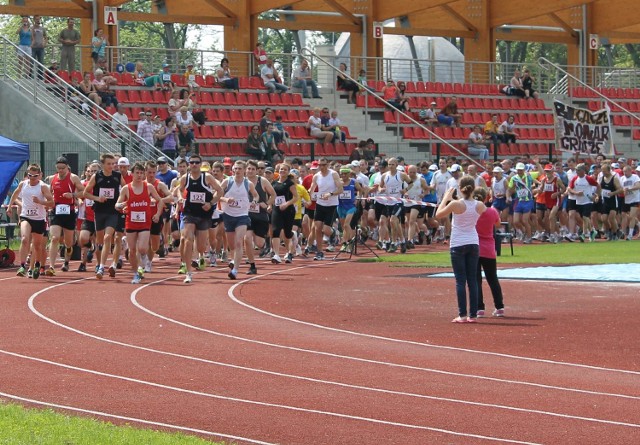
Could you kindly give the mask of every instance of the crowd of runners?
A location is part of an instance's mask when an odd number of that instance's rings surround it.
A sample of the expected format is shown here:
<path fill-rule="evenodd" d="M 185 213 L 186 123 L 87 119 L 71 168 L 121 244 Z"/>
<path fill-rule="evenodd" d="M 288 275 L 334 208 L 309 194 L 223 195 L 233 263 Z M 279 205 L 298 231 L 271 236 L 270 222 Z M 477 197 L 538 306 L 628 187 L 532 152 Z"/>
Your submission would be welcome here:
<path fill-rule="evenodd" d="M 437 219 L 434 211 L 448 189 L 457 189 L 460 178 L 467 175 L 487 191 L 487 204 L 499 211 L 505 232 L 510 230 L 522 243 L 571 241 L 633 239 L 637 232 L 640 197 L 640 168 L 631 160 L 608 161 L 600 155 L 592 165 L 577 162 L 576 158 L 543 165 L 537 159 L 501 161 L 478 173 L 478 165 L 444 158 L 437 163 L 406 164 L 402 158 L 377 159 L 372 166 L 363 160 L 344 164 L 324 158 L 305 164 L 296 159 L 271 166 L 262 161 L 225 160 L 211 164 L 194 154 L 173 167 L 166 158 L 131 165 L 127 158 L 104 153 L 99 160 L 88 164 L 80 176 L 71 172 L 66 158 L 57 158 L 55 174 L 45 178 L 39 164 L 29 165 L 23 179 L 8 200 L 7 213 L 18 215 L 21 238 L 18 275 L 35 279 L 69 271 L 74 246 L 81 251 L 78 272 L 86 272 L 90 262 L 97 278 L 114 277 L 127 261 L 133 273 L 132 283 L 139 283 L 152 269 L 155 256 L 180 255 L 179 273 L 185 275 L 184 283 L 193 281 L 193 271 L 227 262 L 229 279 L 236 279 L 243 264 L 248 275 L 257 274 L 256 257 L 271 259 L 272 264 L 291 263 L 300 255 L 322 261 L 326 252 L 351 252 L 357 242 L 373 239 L 380 250 L 405 253 L 419 244 L 447 243 L 451 232 L 450 218 Z"/>

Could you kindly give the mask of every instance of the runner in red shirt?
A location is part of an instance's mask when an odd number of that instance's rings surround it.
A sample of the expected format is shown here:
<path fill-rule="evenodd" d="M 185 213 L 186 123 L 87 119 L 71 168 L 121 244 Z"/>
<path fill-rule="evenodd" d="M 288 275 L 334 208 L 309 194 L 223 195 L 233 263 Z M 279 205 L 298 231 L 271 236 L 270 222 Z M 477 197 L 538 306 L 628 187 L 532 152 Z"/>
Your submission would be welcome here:
<path fill-rule="evenodd" d="M 540 186 L 534 189 L 533 192 L 537 193 L 536 198 L 536 212 L 538 220 L 538 227 L 542 228 L 544 231 L 540 238 L 541 241 L 545 241 L 546 234 L 551 242 L 556 243 L 561 239 L 558 233 L 558 219 L 557 217 L 561 200 L 561 196 L 565 188 L 559 177 L 554 171 L 554 166 L 548 163 L 544 168 L 545 175 L 540 179 Z"/>
<path fill-rule="evenodd" d="M 126 213 L 125 229 L 130 252 L 129 261 L 134 272 L 133 284 L 140 284 L 141 276 L 138 267 L 138 253 L 145 261 L 149 245 L 150 229 L 152 222 L 158 222 L 162 213 L 162 206 L 156 206 L 154 215 L 152 213 L 151 198 L 160 203 L 161 199 L 155 188 L 145 181 L 145 167 L 141 162 L 133 165 L 133 182 L 122 188 L 115 208 Z"/>

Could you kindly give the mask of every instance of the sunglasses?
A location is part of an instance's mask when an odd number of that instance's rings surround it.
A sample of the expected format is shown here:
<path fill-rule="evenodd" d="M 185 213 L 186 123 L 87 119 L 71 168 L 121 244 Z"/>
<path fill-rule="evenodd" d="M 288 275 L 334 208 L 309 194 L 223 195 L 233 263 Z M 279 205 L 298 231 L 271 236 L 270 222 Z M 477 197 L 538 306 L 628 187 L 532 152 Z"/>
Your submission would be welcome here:
<path fill-rule="evenodd" d="M 319 166 L 326 166 L 329 164 L 325 163 L 319 163 Z"/>
<path fill-rule="evenodd" d="M 41 175 L 37 174 L 30 174 L 30 173 L 26 175 L 31 178 L 39 177 Z"/>
<path fill-rule="evenodd" d="M 201 161 L 189 161 L 189 164 L 196 165 L 201 164 Z"/>

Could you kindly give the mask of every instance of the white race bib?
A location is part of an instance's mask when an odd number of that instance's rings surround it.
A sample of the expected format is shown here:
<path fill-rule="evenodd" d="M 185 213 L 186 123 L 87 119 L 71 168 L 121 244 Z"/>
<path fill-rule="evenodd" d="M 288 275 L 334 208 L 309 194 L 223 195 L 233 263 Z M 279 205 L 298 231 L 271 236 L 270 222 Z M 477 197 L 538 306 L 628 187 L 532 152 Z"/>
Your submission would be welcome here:
<path fill-rule="evenodd" d="M 275 203 L 276 206 L 279 206 L 286 203 L 286 200 L 284 196 L 276 196 Z"/>
<path fill-rule="evenodd" d="M 103 197 L 107 199 L 114 199 L 115 195 L 115 189 L 113 188 L 101 188 L 99 192 L 99 197 Z"/>
<path fill-rule="evenodd" d="M 265 60 L 266 62 L 267 56 L 265 55 L 260 55 L 259 58 L 259 60 L 264 62 Z"/>
<path fill-rule="evenodd" d="M 205 203 L 206 193 L 202 192 L 190 192 L 189 195 L 189 201 L 190 203 L 203 204 Z"/>
<path fill-rule="evenodd" d="M 518 199 L 524 199 L 528 198 L 529 194 L 527 189 L 521 189 L 517 190 L 517 195 Z"/>
<path fill-rule="evenodd" d="M 392 187 L 388 189 L 388 193 L 391 194 L 396 194 L 400 192 L 400 189 L 397 187 Z"/>
<path fill-rule="evenodd" d="M 88 207 L 92 207 L 94 203 L 94 201 L 89 199 L 85 199 L 85 206 Z"/>
<path fill-rule="evenodd" d="M 188 76 L 188 80 L 193 82 L 194 80 L 195 82 L 195 75 L 191 74 Z"/>
<path fill-rule="evenodd" d="M 55 208 L 55 214 L 58 215 L 69 215 L 71 214 L 71 210 L 70 205 L 66 204 L 57 204 Z"/>
<path fill-rule="evenodd" d="M 554 184 L 549 184 L 545 183 L 544 186 L 544 192 L 554 192 L 555 190 Z"/>
<path fill-rule="evenodd" d="M 255 202 L 251 202 L 249 206 L 249 212 L 254 213 L 259 213 L 260 211 L 260 207 L 259 203 Z"/>
<path fill-rule="evenodd" d="M 601 192 L 601 196 L 604 198 L 609 198 L 611 194 L 611 191 L 609 190 L 602 189 Z"/>
<path fill-rule="evenodd" d="M 38 210 L 36 209 L 26 209 L 26 216 L 28 217 L 37 216 L 38 214 Z"/>
<path fill-rule="evenodd" d="M 318 192 L 314 192 L 310 194 L 311 200 L 313 201 L 317 201 L 318 197 Z"/>
<path fill-rule="evenodd" d="M 347 191 L 343 191 L 339 196 L 339 199 L 346 200 L 351 200 L 351 190 L 345 190 Z"/>
<path fill-rule="evenodd" d="M 166 74 L 162 74 L 162 79 L 164 82 L 168 82 L 171 81 L 171 74 L 165 73 Z"/>
<path fill-rule="evenodd" d="M 146 212 L 134 211 L 135 212 L 131 212 L 131 222 L 140 223 L 145 223 L 146 221 Z"/>

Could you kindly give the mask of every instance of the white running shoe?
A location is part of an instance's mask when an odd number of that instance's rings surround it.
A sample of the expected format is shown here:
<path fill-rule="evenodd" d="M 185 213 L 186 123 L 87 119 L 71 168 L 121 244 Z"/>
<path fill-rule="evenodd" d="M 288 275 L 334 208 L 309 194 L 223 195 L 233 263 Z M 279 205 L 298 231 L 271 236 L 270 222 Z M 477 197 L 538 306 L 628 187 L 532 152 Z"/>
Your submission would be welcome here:
<path fill-rule="evenodd" d="M 271 262 L 274 264 L 278 264 L 282 263 L 282 261 L 279 255 L 275 254 L 274 255 L 271 259 Z"/>
<path fill-rule="evenodd" d="M 186 283 L 191 283 L 192 281 L 192 273 L 187 271 L 186 276 L 183 282 Z"/>

